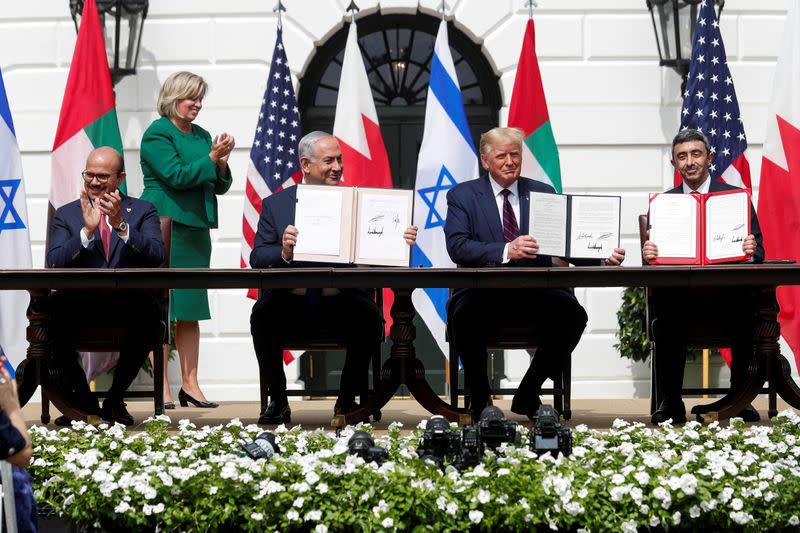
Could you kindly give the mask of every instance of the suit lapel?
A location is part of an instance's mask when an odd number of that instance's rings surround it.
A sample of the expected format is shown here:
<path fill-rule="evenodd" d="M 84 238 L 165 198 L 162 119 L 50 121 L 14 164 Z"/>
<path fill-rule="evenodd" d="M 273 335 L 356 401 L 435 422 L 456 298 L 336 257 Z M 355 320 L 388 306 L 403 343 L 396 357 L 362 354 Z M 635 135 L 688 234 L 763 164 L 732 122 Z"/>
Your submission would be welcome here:
<path fill-rule="evenodd" d="M 500 216 L 490 183 L 489 182 L 490 176 L 485 176 L 478 191 L 477 200 L 484 214 L 483 218 L 486 222 L 493 241 L 503 241 L 502 227 L 500 221 Z"/>
<path fill-rule="evenodd" d="M 110 232 L 110 243 L 108 261 L 108 265 L 117 265 L 119 261 L 116 255 L 121 252 L 120 247 L 122 240 L 112 228 Z M 134 213 L 130 205 L 129 197 L 123 195 L 121 206 L 122 219 L 130 225 Z M 128 233 L 130 236 L 130 228 Z"/>
<path fill-rule="evenodd" d="M 529 228 L 530 194 L 526 180 L 518 179 L 517 181 L 518 187 L 520 219 L 522 219 L 517 222 L 520 229 L 520 235 L 528 235 L 530 231 Z"/>

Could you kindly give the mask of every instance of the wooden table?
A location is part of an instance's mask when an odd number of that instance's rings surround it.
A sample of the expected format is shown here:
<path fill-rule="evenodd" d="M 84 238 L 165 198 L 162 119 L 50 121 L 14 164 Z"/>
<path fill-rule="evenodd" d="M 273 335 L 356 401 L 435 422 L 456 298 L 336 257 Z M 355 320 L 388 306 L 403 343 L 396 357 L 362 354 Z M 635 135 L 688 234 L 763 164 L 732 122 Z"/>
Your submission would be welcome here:
<path fill-rule="evenodd" d="M 21 403 L 26 403 L 41 383 L 46 393 L 59 385 L 47 379 L 47 364 L 50 353 L 48 334 L 47 300 L 51 289 L 229 288 L 322 288 L 391 287 L 396 295 L 391 312 L 393 323 L 390 332 L 392 345 L 389 359 L 385 363 L 371 404 L 333 420 L 336 425 L 363 419 L 386 404 L 402 384 L 406 385 L 416 400 L 429 411 L 462 423 L 469 421 L 466 413 L 454 409 L 435 394 L 426 381 L 424 366 L 416 356 L 414 342 L 416 335 L 413 319 L 416 314 L 410 295 L 415 288 L 442 287 L 501 288 L 610 287 L 680 287 L 735 286 L 771 287 L 800 284 L 800 265 L 790 264 L 741 265 L 718 266 L 675 266 L 621 267 L 442 269 L 376 268 L 275 269 L 253 270 L 225 269 L 128 269 L 84 270 L 74 269 L 0 270 L 0 289 L 26 289 L 31 295 L 27 335 L 30 345 L 27 356 L 17 370 Z M 742 386 L 717 401 L 700 408 L 695 413 L 724 419 L 735 415 L 755 398 L 768 379 L 778 394 L 793 407 L 800 409 L 800 390 L 791 377 L 789 364 L 779 351 L 779 328 L 776 309 L 760 310 L 760 324 L 756 329 L 756 354 Z M 61 412 L 77 418 L 84 414 L 60 399 L 53 402 Z"/>

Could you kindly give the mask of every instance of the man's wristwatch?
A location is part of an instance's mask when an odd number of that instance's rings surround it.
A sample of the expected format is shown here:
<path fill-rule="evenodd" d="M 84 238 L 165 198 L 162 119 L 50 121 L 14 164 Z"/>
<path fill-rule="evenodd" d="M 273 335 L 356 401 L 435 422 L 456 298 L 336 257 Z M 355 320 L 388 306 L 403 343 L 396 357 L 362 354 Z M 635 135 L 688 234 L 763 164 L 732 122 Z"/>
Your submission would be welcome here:
<path fill-rule="evenodd" d="M 128 224 L 123 220 L 119 225 L 118 227 L 114 228 L 118 233 L 123 233 L 127 232 L 128 228 Z"/>

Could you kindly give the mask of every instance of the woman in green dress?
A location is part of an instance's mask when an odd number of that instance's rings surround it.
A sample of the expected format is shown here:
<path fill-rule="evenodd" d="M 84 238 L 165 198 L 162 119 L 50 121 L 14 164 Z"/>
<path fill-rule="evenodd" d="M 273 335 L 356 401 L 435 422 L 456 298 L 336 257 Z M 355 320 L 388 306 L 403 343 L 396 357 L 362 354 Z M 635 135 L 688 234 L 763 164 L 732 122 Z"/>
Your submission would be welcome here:
<path fill-rule="evenodd" d="M 172 217 L 171 268 L 209 268 L 211 252 L 210 229 L 218 226 L 217 196 L 228 191 L 232 183 L 231 173 L 227 163 L 235 144 L 233 137 L 224 132 L 213 139 L 207 131 L 193 123 L 202 107 L 202 101 L 208 87 L 203 78 L 190 72 L 178 72 L 169 76 L 161 87 L 157 106 L 160 117 L 149 126 L 142 139 L 140 152 L 144 181 L 144 190 L 141 198 L 154 203 L 160 215 Z M 178 398 L 182 406 L 192 404 L 199 407 L 218 407 L 216 403 L 208 402 L 197 381 L 200 331 L 198 321 L 210 318 L 207 289 L 180 289 L 172 291 L 170 311 L 171 320 L 177 320 L 175 340 L 181 363 L 182 383 Z M 165 408 L 174 408 L 167 379 L 168 349 L 164 355 Z"/>

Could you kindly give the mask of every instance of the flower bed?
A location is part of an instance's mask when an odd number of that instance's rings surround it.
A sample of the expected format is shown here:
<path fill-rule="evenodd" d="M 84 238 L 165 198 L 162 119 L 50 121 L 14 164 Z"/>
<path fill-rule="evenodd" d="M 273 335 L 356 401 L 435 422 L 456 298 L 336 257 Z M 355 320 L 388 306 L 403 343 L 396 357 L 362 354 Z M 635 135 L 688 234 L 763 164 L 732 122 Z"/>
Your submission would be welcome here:
<path fill-rule="evenodd" d="M 573 454 L 566 458 L 538 457 L 526 447 L 502 447 L 496 455 L 487 451 L 482 464 L 461 473 L 450 467 L 443 472 L 415 455 L 420 430 L 403 437 L 398 426 L 391 426 L 388 435 L 375 440 L 389 451 L 389 460 L 380 466 L 347 454 L 347 442 L 354 429 L 349 427 L 338 438 L 330 432 L 279 428 L 276 432 L 282 455 L 258 462 L 239 455 L 241 439 L 251 440 L 263 429 L 234 420 L 225 426 L 197 428 L 184 419 L 177 434 L 169 434 L 167 418 L 149 421 L 144 432 L 130 435 L 121 427 L 76 425 L 74 429 L 31 428 L 35 459 L 31 468 L 37 499 L 76 522 L 110 530 L 210 531 L 339 530 L 529 530 L 539 528 L 589 531 L 667 529 L 776 531 L 798 526 L 800 511 L 800 417 L 787 410 L 770 426 L 748 427 L 736 419 L 730 426 L 689 424 L 680 430 L 665 426 L 655 429 L 618 420 L 608 433 L 575 428 Z"/>

